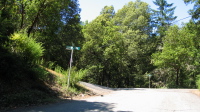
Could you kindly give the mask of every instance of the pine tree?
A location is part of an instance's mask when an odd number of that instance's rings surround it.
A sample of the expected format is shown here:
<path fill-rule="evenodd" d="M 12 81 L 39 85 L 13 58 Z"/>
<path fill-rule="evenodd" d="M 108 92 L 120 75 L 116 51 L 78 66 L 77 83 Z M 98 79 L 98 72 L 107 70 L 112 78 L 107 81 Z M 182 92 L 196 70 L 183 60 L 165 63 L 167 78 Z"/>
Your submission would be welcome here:
<path fill-rule="evenodd" d="M 157 10 L 153 10 L 154 14 L 155 21 L 157 24 L 156 23 L 157 31 L 159 32 L 156 32 L 160 35 L 161 39 L 164 35 L 165 37 L 165 33 L 164 33 L 168 27 L 169 26 L 171 25 L 173 21 L 178 17 L 176 16 L 172 16 L 174 15 L 174 11 L 176 7 L 172 7 L 173 5 L 173 3 L 169 4 L 166 0 L 156 0 L 152 2 L 157 6 L 158 6 Z"/>
<path fill-rule="evenodd" d="M 192 3 L 194 3 L 194 5 L 193 9 L 189 11 L 190 15 L 192 15 L 192 19 L 195 20 L 197 21 L 195 22 L 199 22 L 200 20 L 200 6 L 199 8 L 200 4 L 200 0 L 185 0 L 183 1 L 187 4 Z"/>

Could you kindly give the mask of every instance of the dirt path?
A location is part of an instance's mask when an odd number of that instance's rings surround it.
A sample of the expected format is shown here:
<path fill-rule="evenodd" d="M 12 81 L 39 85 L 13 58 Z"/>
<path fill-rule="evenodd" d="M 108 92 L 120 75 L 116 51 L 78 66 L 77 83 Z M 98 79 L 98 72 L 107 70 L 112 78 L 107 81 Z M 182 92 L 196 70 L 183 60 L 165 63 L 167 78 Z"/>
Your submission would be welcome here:
<path fill-rule="evenodd" d="M 108 94 L 114 91 L 114 89 L 112 88 L 107 87 L 94 84 L 83 82 L 80 81 L 79 84 L 81 86 L 99 95 L 103 95 Z"/>

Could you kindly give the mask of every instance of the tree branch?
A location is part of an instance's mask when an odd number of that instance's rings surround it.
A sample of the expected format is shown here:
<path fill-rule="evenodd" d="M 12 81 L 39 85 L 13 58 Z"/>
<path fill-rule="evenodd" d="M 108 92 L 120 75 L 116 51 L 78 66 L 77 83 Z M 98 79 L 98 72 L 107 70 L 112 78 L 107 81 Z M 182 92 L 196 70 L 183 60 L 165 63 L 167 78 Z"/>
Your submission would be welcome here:
<path fill-rule="evenodd" d="M 34 20 L 33 21 L 27 32 L 28 34 L 28 38 L 30 35 L 31 31 L 32 31 L 34 26 L 38 20 L 39 19 L 39 15 L 43 12 L 46 7 L 45 3 L 46 1 L 47 0 L 43 0 L 45 1 L 41 4 L 39 9 Z"/>

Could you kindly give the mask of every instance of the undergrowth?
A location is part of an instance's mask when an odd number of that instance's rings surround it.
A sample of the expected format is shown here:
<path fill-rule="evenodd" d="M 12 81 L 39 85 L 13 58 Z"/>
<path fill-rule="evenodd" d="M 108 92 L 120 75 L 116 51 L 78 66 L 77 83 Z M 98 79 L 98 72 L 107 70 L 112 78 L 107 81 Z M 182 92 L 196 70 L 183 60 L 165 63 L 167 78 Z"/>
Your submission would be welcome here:
<path fill-rule="evenodd" d="M 198 87 L 199 91 L 200 89 L 200 75 L 198 75 L 196 83 Z"/>
<path fill-rule="evenodd" d="M 72 67 L 70 86 L 70 88 L 67 88 L 68 70 L 65 70 L 59 66 L 55 66 L 55 64 L 50 62 L 48 66 L 44 66 L 44 60 L 41 60 L 41 56 L 43 55 L 44 50 L 41 43 L 36 42 L 32 37 L 28 37 L 26 33 L 15 33 L 9 37 L 10 44 L 0 45 L 0 103 L 0 111 L 10 108 L 15 108 L 23 106 L 37 105 L 42 104 L 53 102 L 60 99 L 65 98 L 72 94 L 78 94 L 80 89 L 75 84 L 84 77 L 85 70 L 78 70 Z M 58 76 L 54 74 L 50 74 L 44 67 L 50 68 L 53 69 L 56 74 L 63 74 Z M 42 65 L 45 67 L 40 66 Z"/>
<path fill-rule="evenodd" d="M 0 97 L 0 111 L 12 108 L 16 108 L 20 107 L 50 103 L 63 99 L 69 98 L 73 96 L 75 96 L 81 93 L 87 91 L 82 88 L 78 87 L 75 83 L 77 83 L 84 76 L 82 70 L 78 71 L 75 71 L 75 68 L 72 69 L 71 80 L 69 88 L 67 88 L 68 70 L 65 70 L 58 66 L 56 66 L 54 70 L 59 74 L 62 74 L 62 76 L 58 76 L 53 74 L 50 74 L 47 70 L 42 67 L 37 65 L 30 68 L 26 66 L 23 66 L 26 64 L 21 64 L 16 66 L 14 63 L 20 61 L 20 60 L 18 60 L 14 59 L 10 60 L 13 64 L 12 64 L 8 66 L 4 66 L 5 70 L 8 70 L 8 72 L 0 70 L 0 72 L 6 74 L 4 75 L 6 76 L 0 75 Z M 6 58 L 10 59 L 10 57 L 4 57 L 0 56 L 1 59 L 6 61 L 8 59 Z M 12 78 L 11 75 L 6 75 L 8 73 L 12 73 Z M 16 73 L 11 72 L 10 68 L 11 69 Z M 3 64 L 3 62 L 0 62 L 1 63 Z"/>
<path fill-rule="evenodd" d="M 69 69 L 65 70 L 61 67 L 60 66 L 56 66 L 55 68 L 55 72 L 60 73 L 58 74 L 62 74 L 62 76 L 60 76 L 56 77 L 56 82 L 60 85 L 61 85 L 63 89 L 67 89 L 67 90 L 70 94 L 72 93 L 76 94 L 79 93 L 79 89 L 81 88 L 77 88 L 77 85 L 76 85 L 80 80 L 84 78 L 84 77 L 87 72 L 87 70 L 76 70 L 75 66 L 74 68 L 73 66 L 69 75 Z M 69 88 L 67 88 L 68 84 L 68 78 L 70 78 Z"/>

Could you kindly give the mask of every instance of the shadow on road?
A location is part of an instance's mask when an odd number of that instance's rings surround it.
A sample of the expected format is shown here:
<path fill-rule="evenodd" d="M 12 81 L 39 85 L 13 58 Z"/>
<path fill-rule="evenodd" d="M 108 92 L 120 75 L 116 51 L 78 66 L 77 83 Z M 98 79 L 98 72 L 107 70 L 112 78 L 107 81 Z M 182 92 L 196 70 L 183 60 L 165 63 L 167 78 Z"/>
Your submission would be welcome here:
<path fill-rule="evenodd" d="M 112 111 L 113 107 L 114 109 L 114 104 L 105 103 L 101 102 L 89 102 L 82 100 L 78 100 L 80 101 L 73 100 L 75 101 L 63 101 L 62 103 L 46 105 L 44 106 L 36 107 L 20 108 L 22 109 L 12 110 L 8 112 L 83 112 L 90 111 L 88 112 L 92 111 L 90 112 L 97 111 Z"/>

